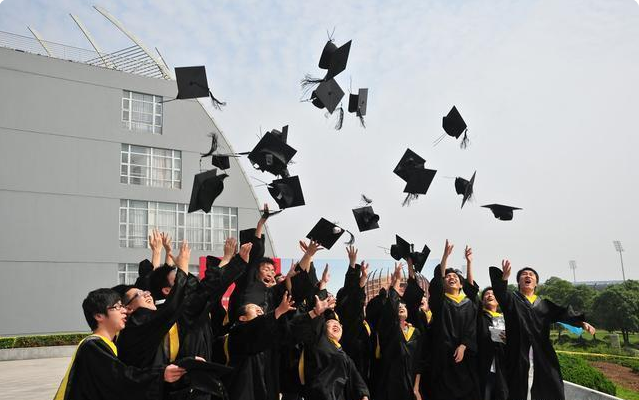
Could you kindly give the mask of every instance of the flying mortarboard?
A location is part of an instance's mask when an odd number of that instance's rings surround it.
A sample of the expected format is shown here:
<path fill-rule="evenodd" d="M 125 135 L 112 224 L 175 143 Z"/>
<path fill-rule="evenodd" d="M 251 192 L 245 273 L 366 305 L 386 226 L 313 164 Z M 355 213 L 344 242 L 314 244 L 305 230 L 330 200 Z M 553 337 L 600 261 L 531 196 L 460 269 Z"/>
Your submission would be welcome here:
<path fill-rule="evenodd" d="M 412 251 L 412 245 L 410 244 L 402 238 L 396 234 L 396 242 L 393 246 L 391 244 L 390 253 L 393 258 L 398 261 L 405 258 L 409 257 Z"/>
<path fill-rule="evenodd" d="M 521 208 L 497 204 L 491 204 L 489 205 L 485 205 L 481 207 L 489 208 L 497 219 L 504 221 L 513 220 L 513 210 L 521 210 Z"/>
<path fill-rule="evenodd" d="M 430 253 L 430 249 L 425 244 L 421 252 L 412 252 L 410 255 L 414 268 L 417 272 L 421 273 L 421 272 Z"/>
<path fill-rule="evenodd" d="M 417 170 L 423 170 L 426 161 L 410 149 L 407 149 L 397 165 L 393 171 L 397 175 L 405 181 L 407 181 L 412 173 Z"/>
<path fill-rule="evenodd" d="M 312 102 L 316 107 L 321 109 L 326 108 L 331 115 L 335 110 L 344 96 L 344 92 L 339 85 L 334 79 L 330 79 L 330 80 L 323 82 L 312 92 L 311 99 Z"/>
<path fill-rule="evenodd" d="M 288 175 L 287 166 L 297 151 L 279 138 L 271 132 L 267 132 L 260 140 L 254 148 L 248 155 L 249 160 L 252 162 L 255 168 L 272 173 L 274 175 Z"/>
<path fill-rule="evenodd" d="M 462 209 L 466 201 L 472 197 L 473 193 L 473 187 L 476 174 L 476 170 L 471 177 L 470 181 L 464 179 L 458 176 L 455 180 L 455 190 L 458 195 L 463 195 L 463 198 L 461 206 Z"/>
<path fill-rule="evenodd" d="M 222 192 L 224 188 L 223 180 L 229 175 L 225 174 L 217 175 L 217 169 L 213 169 L 195 175 L 188 212 L 189 213 L 199 210 L 202 210 L 206 213 L 210 212 L 213 202 Z"/>
<path fill-rule="evenodd" d="M 447 135 L 451 136 L 457 139 L 463 134 L 464 136 L 460 145 L 461 148 L 466 148 L 468 144 L 469 140 L 467 136 L 467 125 L 457 109 L 456 106 L 453 106 L 449 113 L 443 117 L 442 126 Z"/>
<path fill-rule="evenodd" d="M 404 206 L 409 205 L 412 200 L 417 199 L 418 195 L 422 194 L 426 194 L 437 171 L 428 169 L 423 169 L 421 170 L 417 170 L 411 173 L 404 189 L 404 193 L 407 193 L 407 196 L 404 201 L 402 205 Z"/>
<path fill-rule="evenodd" d="M 359 230 L 361 232 L 379 228 L 378 222 L 379 220 L 379 215 L 375 214 L 371 206 L 366 206 L 359 208 L 352 210 Z"/>
<path fill-rule="evenodd" d="M 367 104 L 368 88 L 360 88 L 357 94 L 350 94 L 349 97 L 348 111 L 351 113 L 356 113 L 356 115 L 360 120 L 362 127 L 365 127 L 364 117 L 366 114 Z"/>
<path fill-rule="evenodd" d="M 352 233 L 323 218 L 321 218 L 308 234 L 306 237 L 317 242 L 326 249 L 330 249 L 342 235 L 345 231 L 350 235 L 350 239 L 347 244 L 354 244 L 354 237 Z"/>
<path fill-rule="evenodd" d="M 188 99 L 205 97 L 209 96 L 210 97 L 215 108 L 219 109 L 227 103 L 219 101 L 215 98 L 209 88 L 205 68 L 204 66 L 194 66 L 192 67 L 176 67 L 175 72 L 178 89 L 178 94 L 176 99 Z"/>
<path fill-rule="evenodd" d="M 305 202 L 299 178 L 298 176 L 294 176 L 273 180 L 268 186 L 268 191 L 277 203 L 280 209 L 288 208 L 305 205 Z"/>

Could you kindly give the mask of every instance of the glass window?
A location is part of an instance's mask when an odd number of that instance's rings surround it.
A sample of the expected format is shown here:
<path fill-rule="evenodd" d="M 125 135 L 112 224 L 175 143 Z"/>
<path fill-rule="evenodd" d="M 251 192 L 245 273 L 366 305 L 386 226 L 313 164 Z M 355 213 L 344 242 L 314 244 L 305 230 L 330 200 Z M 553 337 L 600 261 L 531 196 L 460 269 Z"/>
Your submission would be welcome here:
<path fill-rule="evenodd" d="M 118 284 L 125 284 L 130 285 L 134 284 L 138 276 L 138 264 L 127 263 L 118 264 Z"/>
<path fill-rule="evenodd" d="M 148 236 L 153 228 L 169 233 L 173 239 L 173 247 L 177 249 L 182 239 L 187 238 L 192 249 L 221 252 L 226 238 L 230 236 L 237 237 L 237 208 L 213 206 L 210 213 L 197 212 L 186 214 L 187 205 L 183 204 L 129 200 L 121 200 L 120 211 L 120 225 L 119 238 L 121 247 L 148 247 Z"/>
<path fill-rule="evenodd" d="M 162 97 L 158 96 L 133 92 L 124 90 L 122 101 L 122 123 L 124 128 L 135 131 L 158 134 L 162 134 L 162 120 L 163 116 L 162 109 Z"/>
<path fill-rule="evenodd" d="M 166 149 L 162 149 L 132 145 L 127 144 L 123 144 L 121 150 L 121 183 L 139 185 L 177 189 L 181 188 L 181 151 Z"/>

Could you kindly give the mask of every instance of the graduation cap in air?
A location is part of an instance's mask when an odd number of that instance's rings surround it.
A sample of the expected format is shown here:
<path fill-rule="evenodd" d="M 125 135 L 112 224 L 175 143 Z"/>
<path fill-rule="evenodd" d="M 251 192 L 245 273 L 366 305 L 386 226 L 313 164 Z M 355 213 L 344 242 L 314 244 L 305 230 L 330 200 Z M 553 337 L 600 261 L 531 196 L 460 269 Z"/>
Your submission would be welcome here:
<path fill-rule="evenodd" d="M 391 245 L 390 252 L 392 258 L 398 261 L 409 257 L 412 251 L 412 245 L 410 244 L 402 238 L 396 234 L 396 243 L 393 245 Z"/>
<path fill-rule="evenodd" d="M 193 66 L 191 67 L 176 67 L 175 72 L 178 89 L 178 93 L 176 99 L 189 99 L 205 97 L 210 97 L 215 108 L 219 109 L 227 104 L 215 98 L 209 88 L 205 68 L 204 66 Z"/>
<path fill-rule="evenodd" d="M 476 174 L 476 170 L 471 177 L 470 181 L 464 179 L 458 176 L 455 180 L 455 190 L 458 195 L 463 195 L 463 198 L 461 206 L 462 209 L 466 201 L 472 197 L 473 193 L 473 187 Z"/>
<path fill-rule="evenodd" d="M 412 173 L 417 170 L 423 170 L 426 161 L 410 149 L 407 149 L 397 165 L 393 171 L 397 175 L 405 181 L 407 181 Z"/>
<path fill-rule="evenodd" d="M 213 132 L 209 134 L 212 142 L 210 148 L 207 153 L 200 153 L 201 158 L 211 157 L 211 161 L 212 165 L 223 170 L 230 169 L 230 157 L 237 157 L 241 155 L 245 155 L 249 153 L 225 154 L 214 154 L 218 148 L 218 138 L 217 133 Z"/>
<path fill-rule="evenodd" d="M 274 129 L 270 132 L 284 143 L 287 143 L 288 127 L 288 125 L 283 126 L 283 127 L 281 131 Z"/>
<path fill-rule="evenodd" d="M 294 176 L 273 180 L 267 187 L 269 192 L 277 203 L 280 209 L 282 209 L 305 205 L 305 202 L 299 178 L 298 176 Z"/>
<path fill-rule="evenodd" d="M 306 90 L 320 83 L 325 82 L 333 78 L 343 71 L 345 70 L 347 63 L 351 45 L 351 40 L 338 48 L 331 39 L 325 45 L 319 60 L 318 67 L 327 71 L 324 78 L 315 78 L 308 74 L 302 79 L 301 84 L 303 89 Z"/>
<path fill-rule="evenodd" d="M 513 220 L 513 210 L 521 210 L 521 208 L 497 204 L 491 204 L 489 205 L 485 205 L 481 207 L 489 208 L 497 219 L 504 221 Z"/>
<path fill-rule="evenodd" d="M 330 249 L 342 235 L 345 231 L 350 235 L 350 239 L 347 244 L 354 244 L 354 237 L 352 233 L 323 218 L 321 218 L 308 234 L 306 237 L 317 242 L 326 249 Z"/>
<path fill-rule="evenodd" d="M 232 372 L 233 368 L 221 364 L 205 361 L 198 360 L 193 357 L 187 357 L 177 361 L 176 365 L 187 370 L 187 381 L 191 389 L 195 389 L 205 393 L 220 395 L 225 393 L 224 387 L 220 378 Z"/>
<path fill-rule="evenodd" d="M 426 194 L 437 171 L 428 169 L 424 169 L 420 170 L 417 170 L 411 173 L 404 189 L 404 193 L 408 193 L 402 204 L 404 206 L 409 205 L 411 201 L 417 199 L 420 194 Z"/>
<path fill-rule="evenodd" d="M 379 228 L 378 222 L 379 220 L 379 215 L 375 214 L 373 210 L 372 206 L 366 206 L 358 208 L 352 210 L 359 230 L 361 232 Z"/>
<path fill-rule="evenodd" d="M 312 92 L 310 100 L 316 107 L 321 109 L 326 108 L 329 113 L 332 114 L 339 104 L 344 96 L 344 92 L 337 82 L 333 79 L 323 82 Z"/>
<path fill-rule="evenodd" d="M 446 134 L 453 137 L 457 139 L 463 134 L 462 141 L 460 145 L 461 148 L 466 148 L 468 144 L 469 140 L 467 134 L 467 125 L 459 112 L 455 106 L 453 106 L 449 113 L 443 117 L 442 126 Z"/>
<path fill-rule="evenodd" d="M 414 268 L 417 272 L 421 273 L 421 272 L 430 253 L 430 248 L 426 245 L 425 244 L 421 252 L 412 252 L 410 255 L 411 260 L 412 260 Z"/>
<path fill-rule="evenodd" d="M 253 163 L 254 168 L 272 173 L 273 175 L 288 176 L 287 166 L 297 151 L 279 138 L 271 132 L 267 132 L 260 140 L 254 148 L 248 155 L 249 160 Z"/>
<path fill-rule="evenodd" d="M 222 192 L 224 188 L 223 180 L 229 175 L 225 174 L 217 175 L 217 169 L 213 169 L 195 175 L 188 212 L 190 213 L 198 210 L 202 210 L 206 213 L 210 212 L 213 202 Z"/>
<path fill-rule="evenodd" d="M 351 113 L 355 113 L 359 119 L 362 127 L 365 127 L 365 122 L 363 117 L 366 115 L 368 88 L 360 88 L 357 94 L 350 94 L 349 97 L 348 111 Z"/>

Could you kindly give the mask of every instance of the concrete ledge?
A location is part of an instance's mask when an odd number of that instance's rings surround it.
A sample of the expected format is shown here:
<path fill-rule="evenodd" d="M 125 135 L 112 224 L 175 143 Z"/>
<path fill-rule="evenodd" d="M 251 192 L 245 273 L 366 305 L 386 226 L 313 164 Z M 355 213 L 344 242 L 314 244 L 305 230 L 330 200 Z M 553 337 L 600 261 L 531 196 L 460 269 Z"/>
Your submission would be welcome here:
<path fill-rule="evenodd" d="M 581 400 L 621 400 L 620 398 L 585 387 L 566 381 L 564 381 L 564 391 L 566 400 L 580 399 Z"/>
<path fill-rule="evenodd" d="M 22 360 L 31 359 L 53 358 L 68 357 L 72 356 L 77 346 L 75 344 L 70 346 L 58 346 L 40 347 L 24 348 L 0 349 L 0 361 Z"/>

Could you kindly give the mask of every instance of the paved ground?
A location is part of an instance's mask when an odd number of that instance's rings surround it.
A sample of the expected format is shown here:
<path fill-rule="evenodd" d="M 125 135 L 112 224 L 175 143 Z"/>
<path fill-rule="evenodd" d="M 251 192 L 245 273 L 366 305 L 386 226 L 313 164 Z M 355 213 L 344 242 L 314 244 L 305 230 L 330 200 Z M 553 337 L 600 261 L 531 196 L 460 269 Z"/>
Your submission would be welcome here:
<path fill-rule="evenodd" d="M 13 361 L 6 361 L 0 362 L 0 399 L 25 400 L 52 400 L 55 393 L 70 361 L 69 357 L 57 358 Z"/>

